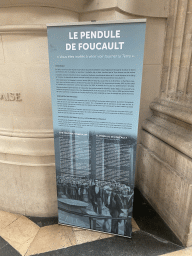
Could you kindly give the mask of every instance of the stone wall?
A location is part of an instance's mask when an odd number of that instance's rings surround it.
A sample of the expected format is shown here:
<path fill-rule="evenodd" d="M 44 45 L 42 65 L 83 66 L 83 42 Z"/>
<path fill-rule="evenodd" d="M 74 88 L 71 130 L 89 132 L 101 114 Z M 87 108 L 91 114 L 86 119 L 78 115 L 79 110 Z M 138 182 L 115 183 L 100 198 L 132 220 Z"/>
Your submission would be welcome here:
<path fill-rule="evenodd" d="M 192 89 L 191 54 L 192 44 L 191 46 L 192 20 L 192 0 L 171 0 L 169 7 L 163 63 L 160 91 L 159 97 L 149 105 L 152 111 L 152 116 L 143 122 L 141 134 L 142 140 L 139 146 L 138 168 L 136 182 L 138 187 L 153 206 L 158 212 L 184 245 L 191 246 L 192 242 L 191 226 L 192 208 L 191 188 L 192 182 L 192 116 Z"/>

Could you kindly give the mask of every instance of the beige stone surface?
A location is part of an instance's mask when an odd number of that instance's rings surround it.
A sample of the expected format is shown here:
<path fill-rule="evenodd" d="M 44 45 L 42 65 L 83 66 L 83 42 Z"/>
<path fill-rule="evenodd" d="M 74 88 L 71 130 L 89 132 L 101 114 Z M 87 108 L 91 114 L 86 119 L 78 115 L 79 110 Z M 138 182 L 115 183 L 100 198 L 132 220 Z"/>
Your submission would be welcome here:
<path fill-rule="evenodd" d="M 0 234 L 3 239 L 4 239 L 19 252 L 22 254 L 20 255 L 25 255 L 29 247 L 34 238 L 37 234 L 40 228 L 35 224 L 27 218 L 23 216 L 22 216 L 5 228 L 0 231 Z"/>
<path fill-rule="evenodd" d="M 41 63 L 46 65 L 47 67 L 48 65 L 48 53 L 47 42 L 46 33 L 45 33 L 41 35 L 30 34 L 32 35 L 23 34 L 19 34 L 3 35 L 2 41 L 3 41 L 4 48 L 5 62 L 25 64 L 31 63 L 36 64 L 36 65 Z"/>
<path fill-rule="evenodd" d="M 139 119 L 138 138 L 138 143 L 140 142 L 141 136 L 141 128 L 143 121 L 151 115 L 151 111 L 149 107 L 150 103 L 157 97 L 159 96 L 161 83 L 161 78 L 162 66 L 161 66 L 163 55 L 164 41 L 164 37 L 166 25 L 166 20 L 161 18 L 159 19 L 152 18 L 148 18 L 146 25 L 146 33 L 145 42 L 144 57 L 143 72 L 141 92 L 140 107 Z"/>
<path fill-rule="evenodd" d="M 0 7 L 29 7 L 29 8 L 33 7 L 37 7 L 41 8 L 41 7 L 45 8 L 46 7 L 52 7 L 49 9 L 58 8 L 58 9 L 71 10 L 76 12 L 80 10 L 81 10 L 86 2 L 86 0 L 70 0 L 72 1 L 64 0 L 51 0 L 47 1 L 43 0 L 12 0 L 6 1 L 0 0 Z M 55 10 L 52 10 L 50 11 L 54 13 Z"/>
<path fill-rule="evenodd" d="M 99 240 L 101 236 L 101 232 L 86 230 L 82 229 L 81 231 L 74 230 L 74 233 L 76 238 L 76 242 L 77 244 L 81 244 L 94 241 L 97 240 Z M 108 238 L 108 235 L 107 236 Z"/>
<path fill-rule="evenodd" d="M 76 238 L 76 240 L 77 244 L 81 244 L 94 241 L 101 239 L 104 239 L 109 238 L 115 236 L 114 234 L 103 233 L 101 232 L 96 231 L 88 230 L 77 228 L 73 228 Z M 132 219 L 132 231 L 134 232 L 139 230 L 139 228 L 137 224 L 133 218 Z"/>
<path fill-rule="evenodd" d="M 115 20 L 121 20 L 134 19 L 138 19 L 138 16 L 130 14 L 120 12 L 120 10 L 114 9 L 110 10 L 106 9 L 108 10 L 103 10 L 88 12 L 80 13 L 79 17 L 79 21 L 90 21 L 94 20 L 98 21 Z"/>
<path fill-rule="evenodd" d="M 97 10 L 99 11 L 111 8 L 115 8 L 120 10 L 122 12 L 128 13 L 134 15 L 154 17 L 167 17 L 168 13 L 168 5 L 169 1 L 164 0 L 160 2 L 157 0 L 150 1 L 150 0 L 143 1 L 141 0 L 132 0 L 128 1 L 122 0 L 112 0 L 108 1 L 97 0 L 86 3 L 81 11 L 82 12 L 88 12 Z"/>
<path fill-rule="evenodd" d="M 88 12 L 97 11 L 106 10 L 110 8 L 114 8 L 117 7 L 117 0 L 109 0 L 105 1 L 99 0 L 93 0 L 95 1 L 91 1 L 87 2 L 87 3 L 81 11 L 82 12 Z"/>
<path fill-rule="evenodd" d="M 168 145 L 161 140 L 154 136 L 151 136 L 148 132 L 144 131 L 142 131 L 142 143 L 146 148 L 150 148 L 150 150 L 156 154 L 160 159 L 164 159 L 167 164 L 168 164 L 184 177 L 190 182 L 192 182 L 192 175 L 191 171 L 192 167 L 192 162 L 186 155 L 182 154 L 178 151 L 172 147 Z"/>
<path fill-rule="evenodd" d="M 2 67 L 0 73 L 1 73 L 2 81 L 1 92 L 18 92 L 21 93 L 22 102 L 16 102 L 2 101 L 0 106 L 2 110 L 1 114 L 2 124 L 2 128 L 6 129 L 23 130 L 28 130 L 47 129 L 52 130 L 52 121 L 51 98 L 49 74 L 47 39 L 46 34 L 42 35 L 26 35 L 21 34 L 17 35 L 4 35 L 2 40 L 4 47 L 5 63 Z M 12 71 L 12 76 L 10 76 L 10 68 Z M 7 90 L 7 84 L 9 84 L 9 89 Z"/>
<path fill-rule="evenodd" d="M 19 168 L 21 169 L 22 185 L 25 192 L 24 198 L 25 202 L 25 214 L 28 216 L 37 216 L 41 217 L 46 216 L 46 217 L 57 216 L 58 214 L 57 200 L 56 181 L 55 167 L 43 166 L 38 166 L 38 168 L 30 167 L 26 168 L 24 165 Z"/>
<path fill-rule="evenodd" d="M 117 11 L 116 12 L 116 20 L 120 20 L 133 19 L 143 18 L 144 17 L 139 17 L 136 15 L 135 15 L 128 13 L 122 12 L 119 10 Z"/>
<path fill-rule="evenodd" d="M 117 0 L 117 6 L 122 10 L 129 13 L 136 15 L 154 17 L 167 17 L 168 13 L 168 7 L 169 1 L 165 0 L 160 1 L 156 0 L 150 1 L 152 0 L 144 0 L 146 1 L 140 0 L 132 0 L 128 1 L 122 0 Z"/>
<path fill-rule="evenodd" d="M 0 175 L 0 205 L 1 209 L 11 212 L 18 213 L 25 215 L 32 216 L 40 216 L 38 217 L 47 216 L 57 216 L 57 203 L 56 186 L 55 167 L 47 164 L 29 164 L 31 163 L 24 164 L 16 162 L 4 161 L 0 160 L 0 166 L 1 170 Z"/>
<path fill-rule="evenodd" d="M 132 218 L 132 232 L 135 232 L 140 230 L 140 229 L 135 220 Z"/>
<path fill-rule="evenodd" d="M 72 229 L 72 227 L 59 225 L 51 225 L 53 226 L 49 226 L 41 228 L 38 233 L 28 250 L 26 256 L 32 255 L 45 252 L 59 249 L 64 248 L 71 246 L 76 245 L 76 240 L 75 235 Z"/>
<path fill-rule="evenodd" d="M 0 231 L 8 226 L 22 216 L 18 215 L 20 214 L 15 214 L 3 211 L 0 211 Z"/>
<path fill-rule="evenodd" d="M 147 18 L 146 29 L 145 44 L 144 61 L 144 65 L 161 65 L 163 57 L 163 52 L 164 44 L 166 29 L 166 19 L 162 18 L 157 19 L 155 18 Z M 158 85 L 154 86 L 157 87 L 157 86 Z"/>
<path fill-rule="evenodd" d="M 112 234 L 110 234 L 73 227 L 62 225 L 55 225 L 47 226 L 40 228 L 26 217 L 20 215 L 2 211 L 0 211 L 0 235 L 12 246 L 23 255 L 27 256 L 45 252 L 55 250 L 72 246 L 79 244 L 95 241 L 96 240 L 109 238 L 115 236 Z M 133 232 L 140 230 L 133 218 L 132 223 Z"/>
<path fill-rule="evenodd" d="M 4 52 L 3 47 L 2 36 L 0 36 L 0 63 L 1 65 L 4 61 Z"/>
<path fill-rule="evenodd" d="M 111 8 L 120 8 L 122 11 L 138 15 L 143 15 L 151 17 L 167 17 L 168 9 L 168 2 L 170 1 L 163 0 L 160 2 L 157 0 L 150 1 L 150 0 L 143 1 L 141 0 L 132 0 L 128 1 L 120 0 L 108 0 L 104 1 L 100 0 L 91 1 L 81 0 L 70 0 L 72 1 L 64 0 L 52 0 L 48 1 L 42 0 L 37 1 L 31 0 L 12 0 L 6 1 L 0 0 L 0 7 L 17 6 L 41 6 L 48 7 L 55 7 L 59 9 L 65 9 L 74 11 L 79 12 L 84 12 L 88 11 L 101 10 Z M 59 17 L 60 13 L 57 9 L 57 12 L 53 10 Z M 46 16 L 46 11 L 44 11 L 44 16 Z M 24 17 L 26 17 L 25 14 L 24 12 Z"/>
<path fill-rule="evenodd" d="M 44 116 L 44 115 L 51 118 L 52 117 L 51 100 L 50 82 L 49 75 L 49 70 L 48 65 L 44 66 L 40 64 L 40 65 L 36 64 L 38 65 L 29 65 L 23 69 L 24 74 L 24 83 L 28 83 L 28 87 L 23 93 L 24 101 L 27 102 L 25 110 L 28 115 L 37 117 Z M 40 124 L 40 128 L 43 128 L 43 124 Z M 41 121 L 39 120 L 37 119 L 37 121 Z M 35 73 L 35 78 L 34 76 Z M 44 100 L 41 99 L 43 98 Z"/>
<path fill-rule="evenodd" d="M 188 98 L 186 93 L 188 86 L 191 87 L 190 76 L 190 66 L 191 50 L 190 43 L 192 23 L 191 22 L 191 1 L 184 1 L 180 0 L 177 2 L 170 0 L 170 8 L 169 12 L 168 21 L 167 33 L 165 43 L 165 53 L 163 62 L 162 85 L 162 97 L 173 100 L 178 103 L 182 101 L 182 104 L 188 104 Z M 176 10 L 181 10 L 177 13 Z M 190 106 L 192 101 L 190 100 Z"/>
<path fill-rule="evenodd" d="M 139 124 L 138 139 L 138 143 L 140 142 L 141 136 L 141 127 L 144 120 L 151 115 L 151 111 L 149 107 L 150 103 L 157 97 L 158 97 L 159 93 L 161 80 L 160 81 L 161 71 L 161 65 L 145 65 L 144 64 L 143 69 L 142 85 L 141 92 L 140 106 L 139 119 Z"/>
<path fill-rule="evenodd" d="M 191 221 L 191 203 L 192 187 L 189 180 L 176 169 L 172 168 L 169 164 L 166 163 L 165 159 L 160 159 L 158 155 L 151 151 L 147 148 L 140 144 L 139 150 L 139 154 L 138 156 L 140 160 L 138 164 L 138 168 L 143 172 L 137 172 L 137 186 L 146 198 L 147 198 L 154 208 L 160 215 L 172 230 L 183 243 L 185 245 L 189 246 L 187 234 L 189 233 L 188 229 L 190 225 Z M 152 140 L 153 135 L 150 135 Z M 188 161 L 191 162 L 190 158 Z"/>
<path fill-rule="evenodd" d="M 37 164 L 41 163 L 41 165 L 52 166 L 54 166 L 55 158 L 55 156 L 54 155 L 36 156 L 28 156 L 24 155 L 12 154 L 1 153 L 0 156 L 0 162 L 4 162 L 9 163 L 11 162 L 16 164 L 17 163 L 22 163 L 24 165 L 28 164 L 31 165 L 39 165 Z"/>
<path fill-rule="evenodd" d="M 152 133 L 158 138 L 167 143 L 181 152 L 189 156 L 190 157 L 192 157 L 191 147 L 192 141 L 192 134 L 189 130 L 185 129 L 185 128 L 161 118 L 154 116 L 144 122 L 143 124 L 143 128 L 149 132 Z"/>
<path fill-rule="evenodd" d="M 22 94 L 23 90 L 21 85 L 23 84 L 22 70 L 21 66 L 20 68 L 16 65 L 12 63 L 9 63 L 1 65 L 0 71 L 1 83 L 1 93 L 13 92 Z M 0 105 L 1 111 L 0 115 L 2 118 L 7 116 L 8 121 L 4 120 L 6 122 L 1 122 L 1 127 L 3 128 L 7 128 L 11 127 L 12 122 L 11 117 L 11 115 L 20 115 L 24 114 L 24 105 L 20 102 L 12 101 L 14 102 L 6 101 L 1 101 Z M 12 71 L 10 77 L 10 70 Z M 6 86 L 9 85 L 9 88 Z"/>
<path fill-rule="evenodd" d="M 53 22 L 70 22 L 78 21 L 79 16 L 77 12 L 73 12 L 63 9 L 40 7 L 28 7 L 24 6 L 18 7 L 15 6 L 10 8 L 0 8 L 0 23 L 3 28 L 0 39 L 0 72 L 1 84 L 0 93 L 20 93 L 22 101 L 0 101 L 0 175 L 0 209 L 12 212 L 34 216 L 57 216 L 56 187 L 54 149 L 50 85 L 49 74 L 47 35 L 46 30 L 30 30 L 32 25 L 44 25 Z M 17 29 L 19 25 L 30 25 L 20 32 L 14 33 Z M 22 5 L 23 3 L 17 1 L 17 5 Z M 39 2 L 32 2 L 38 6 Z M 12 31 L 8 30 L 12 24 Z M 55 2 L 56 8 L 58 1 Z"/>
<path fill-rule="evenodd" d="M 12 212 L 21 214 L 25 215 L 25 208 L 24 191 L 22 185 L 21 175 L 20 168 L 19 166 L 14 166 L 1 163 L 1 165 L 0 170 L 1 168 L 0 177 L 0 205 L 0 209 L 8 212 Z"/>
<path fill-rule="evenodd" d="M 38 24 L 57 23 L 72 22 L 78 21 L 78 13 L 71 11 L 57 8 L 41 7 L 32 7 L 34 6 L 25 7 L 19 6 L 21 7 L 15 7 L 15 6 L 11 8 L 0 8 L 0 22 L 1 26 L 10 25 L 27 25 Z"/>
<path fill-rule="evenodd" d="M 89 12 L 81 13 L 79 17 L 79 21 L 90 21 L 94 20 L 99 21 L 111 20 L 115 20 L 116 19 L 116 15 L 117 11 L 115 10 L 106 10 L 104 11 L 99 11 Z"/>
<path fill-rule="evenodd" d="M 113 234 L 101 233 L 100 237 L 98 238 L 100 239 L 104 239 L 109 238 L 115 236 Z"/>
<path fill-rule="evenodd" d="M 14 154 L 19 155 L 38 156 L 53 156 L 54 154 L 54 149 L 53 138 L 22 138 L 22 132 L 19 137 L 13 136 L 15 137 L 7 136 L 0 136 L 1 140 L 1 142 L 0 149 L 2 153 Z M 26 132 L 30 133 L 30 129 Z"/>

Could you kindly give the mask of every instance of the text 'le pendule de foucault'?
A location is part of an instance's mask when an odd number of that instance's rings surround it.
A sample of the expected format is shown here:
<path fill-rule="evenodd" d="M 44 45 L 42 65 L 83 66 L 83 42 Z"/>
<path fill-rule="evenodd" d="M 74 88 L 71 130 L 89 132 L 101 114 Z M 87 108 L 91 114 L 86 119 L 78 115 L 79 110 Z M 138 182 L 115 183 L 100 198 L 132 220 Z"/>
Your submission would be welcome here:
<path fill-rule="evenodd" d="M 66 43 L 66 51 L 70 51 L 70 50 L 74 51 L 79 50 L 120 50 L 123 48 L 124 42 L 118 41 L 114 41 L 110 40 L 110 41 L 103 42 L 103 39 L 119 39 L 120 37 L 120 30 L 108 30 L 100 31 L 102 30 L 98 30 L 96 31 L 87 31 L 73 32 L 69 32 L 69 40 L 83 40 L 83 42 L 75 43 L 77 42 L 70 43 Z M 102 39 L 102 42 L 98 42 L 98 40 L 95 40 L 97 42 L 91 42 L 89 41 L 94 40 L 94 39 Z M 90 42 L 88 42 L 84 42 L 85 39 Z"/>

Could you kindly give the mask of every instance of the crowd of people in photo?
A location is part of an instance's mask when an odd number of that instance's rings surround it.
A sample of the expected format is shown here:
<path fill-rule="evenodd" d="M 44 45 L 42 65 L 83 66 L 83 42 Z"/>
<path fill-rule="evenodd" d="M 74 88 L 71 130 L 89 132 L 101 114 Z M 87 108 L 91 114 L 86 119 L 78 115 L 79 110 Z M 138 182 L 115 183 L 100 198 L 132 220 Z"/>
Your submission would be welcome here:
<path fill-rule="evenodd" d="M 127 214 L 132 211 L 132 207 L 133 191 L 128 185 L 120 183 L 114 180 L 108 181 L 93 179 L 84 178 L 67 176 L 58 176 L 57 179 L 58 186 L 60 195 L 63 195 L 70 199 L 83 201 L 91 204 L 94 212 L 101 216 L 106 214 L 102 210 L 107 208 L 112 218 L 111 231 L 113 233 L 118 233 L 118 225 L 121 213 L 123 213 L 124 209 Z M 104 227 L 107 223 L 104 220 Z"/>

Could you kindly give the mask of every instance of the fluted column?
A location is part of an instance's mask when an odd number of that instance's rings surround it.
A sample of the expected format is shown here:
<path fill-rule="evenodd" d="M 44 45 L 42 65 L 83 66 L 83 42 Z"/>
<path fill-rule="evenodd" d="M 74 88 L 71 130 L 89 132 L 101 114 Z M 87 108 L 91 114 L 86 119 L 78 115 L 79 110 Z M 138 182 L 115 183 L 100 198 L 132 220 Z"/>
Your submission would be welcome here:
<path fill-rule="evenodd" d="M 191 42 L 192 28 L 192 1 L 188 0 L 181 1 L 170 1 L 170 12 L 168 20 L 167 33 L 164 55 L 163 68 L 161 88 L 161 99 L 169 99 L 175 101 L 183 101 L 185 105 L 191 96 L 191 91 L 192 89 L 190 73 L 191 73 L 191 52 L 192 46 Z"/>

